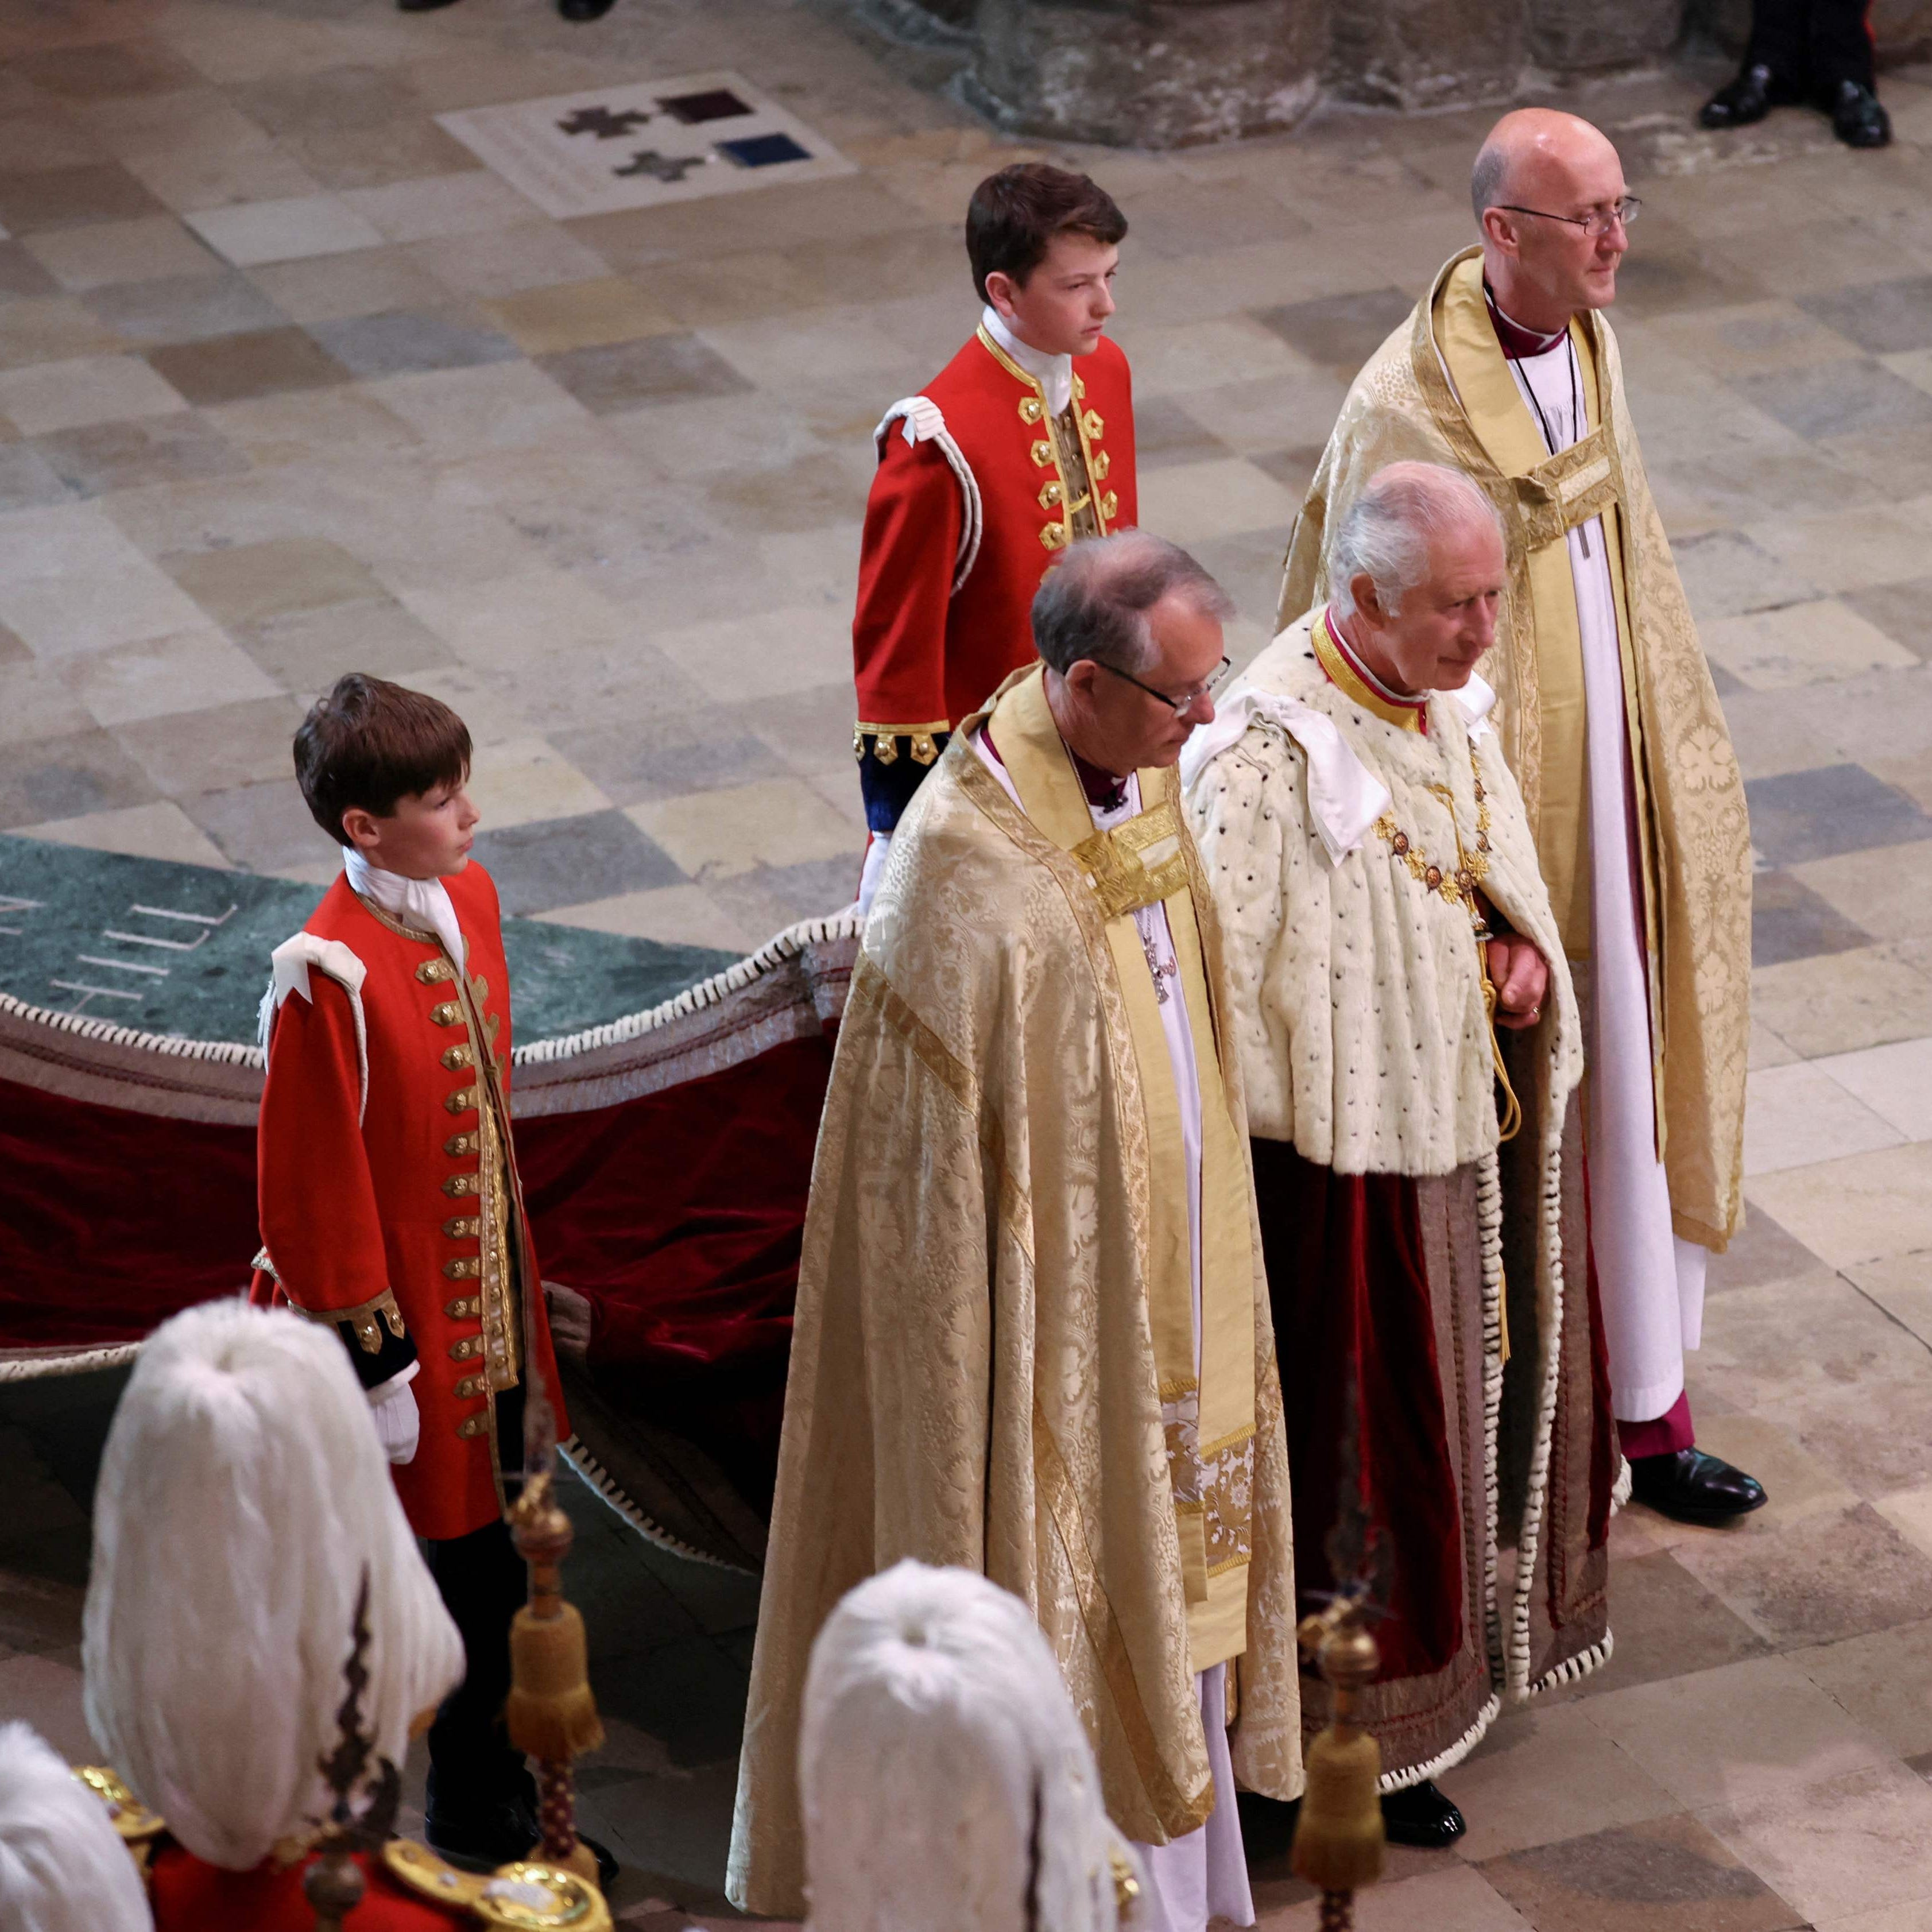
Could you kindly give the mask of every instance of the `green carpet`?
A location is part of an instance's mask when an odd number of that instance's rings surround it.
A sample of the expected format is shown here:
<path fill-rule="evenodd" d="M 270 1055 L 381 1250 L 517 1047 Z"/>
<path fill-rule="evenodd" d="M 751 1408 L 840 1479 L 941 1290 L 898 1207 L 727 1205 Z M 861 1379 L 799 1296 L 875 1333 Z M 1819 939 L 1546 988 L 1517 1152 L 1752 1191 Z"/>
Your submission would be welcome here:
<path fill-rule="evenodd" d="M 273 948 L 304 924 L 320 896 L 320 889 L 277 879 L 0 835 L 0 989 L 29 1004 L 101 1018 L 134 1029 L 196 1038 L 252 1041 Z M 568 1034 L 652 1006 L 730 963 L 735 955 L 712 949 L 667 944 L 510 917 L 503 922 L 518 1037 L 526 1041 Z"/>

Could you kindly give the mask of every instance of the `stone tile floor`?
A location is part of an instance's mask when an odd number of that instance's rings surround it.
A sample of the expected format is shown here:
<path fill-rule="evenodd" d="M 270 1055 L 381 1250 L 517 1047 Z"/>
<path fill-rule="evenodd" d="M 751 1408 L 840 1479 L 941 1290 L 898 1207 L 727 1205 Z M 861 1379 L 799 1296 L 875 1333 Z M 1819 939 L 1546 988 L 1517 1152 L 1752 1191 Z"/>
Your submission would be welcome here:
<path fill-rule="evenodd" d="M 734 949 L 849 896 L 862 835 L 849 753 L 848 622 L 872 422 L 944 361 L 973 321 L 956 224 L 974 181 L 1017 154 L 825 10 L 750 0 L 625 0 L 595 29 L 564 26 L 539 0 L 480 0 L 418 19 L 373 0 L 54 0 L 0 19 L 0 830 L 313 882 L 330 866 L 287 778 L 287 736 L 305 699 L 345 668 L 365 665 L 446 695 L 471 722 L 494 863 L 515 910 L 580 926 Z M 1362 1923 L 1471 1932 L 1926 1932 L 1932 1921 L 1932 72 L 1887 77 L 1898 144 L 1855 157 L 1795 111 L 1728 143 L 1690 130 L 1708 72 L 1685 70 L 1580 89 L 1565 98 L 1616 133 L 1646 206 L 1615 315 L 1649 463 L 1751 785 L 1759 850 L 1749 1230 L 1718 1268 L 1692 1386 L 1705 1442 L 1764 1475 L 1773 1506 L 1731 1533 L 1683 1529 L 1633 1509 L 1615 1525 L 1615 1663 L 1556 1701 L 1510 1714 L 1448 1783 L 1473 1826 L 1454 1855 L 1398 1854 Z M 1264 637 L 1284 533 L 1350 374 L 1468 228 L 1462 185 L 1486 113 L 1402 120 L 1331 112 L 1292 137 L 1161 158 L 1076 151 L 1130 213 L 1118 330 L 1138 374 L 1146 522 L 1196 547 L 1240 600 L 1244 655 Z M 585 1769 L 586 1814 L 626 1859 L 620 1910 L 639 1924 L 713 1916 L 754 1598 L 750 1585 L 646 1550 L 585 1495 L 574 1582 L 590 1618 L 612 1744 Z M 448 110 L 721 68 L 740 70 L 860 164 L 851 178 L 638 213 L 552 222 L 478 166 L 432 119 Z M 0 1406 L 0 1702 L 85 1753 L 75 1663 L 91 1470 L 110 1389 L 16 1384 Z M 1264 1922 L 1312 1926 L 1314 1910 L 1258 1817 L 1250 1842 Z"/>

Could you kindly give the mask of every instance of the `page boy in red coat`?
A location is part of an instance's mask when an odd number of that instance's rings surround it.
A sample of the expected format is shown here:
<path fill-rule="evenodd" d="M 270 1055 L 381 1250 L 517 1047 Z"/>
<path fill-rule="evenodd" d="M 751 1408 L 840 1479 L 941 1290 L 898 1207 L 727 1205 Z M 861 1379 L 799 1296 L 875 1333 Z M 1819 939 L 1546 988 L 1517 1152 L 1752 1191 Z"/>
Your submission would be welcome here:
<path fill-rule="evenodd" d="M 977 331 L 923 392 L 894 404 L 875 430 L 879 458 L 864 524 L 854 638 L 858 718 L 854 740 L 870 833 L 859 902 L 868 906 L 899 818 L 958 719 L 977 708 L 1011 671 L 1034 661 L 1030 607 L 1046 570 L 1068 544 L 1137 522 L 1131 382 L 1126 356 L 1103 332 L 1115 306 L 1111 288 L 1127 224 L 1116 203 L 1089 178 L 1038 162 L 1007 167 L 980 183 L 967 211 L 966 244 L 975 286 L 985 306 Z"/>
<path fill-rule="evenodd" d="M 524 1220 L 509 1129 L 510 1004 L 496 892 L 470 852 L 479 814 L 466 794 L 472 741 L 460 718 L 434 698 L 352 673 L 313 706 L 294 740 L 296 776 L 316 823 L 344 848 L 344 869 L 303 929 L 274 950 L 273 986 L 262 1006 L 268 1065 L 257 1138 L 261 1251 L 254 1292 L 338 1330 L 368 1397 L 400 1498 L 465 1645 L 468 1672 L 431 1726 L 426 1836 L 439 1851 L 493 1865 L 524 1856 L 537 1834 L 533 1784 L 500 1722 L 509 1682 L 508 1625 L 525 1592 L 525 1573 L 502 1518 L 518 1486 L 526 1378 L 539 1375 L 567 1434 L 538 1274 Z"/>

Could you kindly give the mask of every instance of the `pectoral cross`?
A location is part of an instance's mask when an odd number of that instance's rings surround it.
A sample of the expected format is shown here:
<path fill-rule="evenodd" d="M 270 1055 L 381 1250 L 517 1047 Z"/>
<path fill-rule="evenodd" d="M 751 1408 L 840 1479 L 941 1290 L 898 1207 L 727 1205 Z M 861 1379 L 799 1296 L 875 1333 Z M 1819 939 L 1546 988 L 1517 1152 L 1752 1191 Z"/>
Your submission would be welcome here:
<path fill-rule="evenodd" d="M 1170 998 L 1168 981 L 1178 978 L 1178 961 L 1170 955 L 1163 960 L 1159 952 L 1151 922 L 1141 928 L 1144 952 L 1153 978 L 1157 1004 L 1167 1004 Z"/>

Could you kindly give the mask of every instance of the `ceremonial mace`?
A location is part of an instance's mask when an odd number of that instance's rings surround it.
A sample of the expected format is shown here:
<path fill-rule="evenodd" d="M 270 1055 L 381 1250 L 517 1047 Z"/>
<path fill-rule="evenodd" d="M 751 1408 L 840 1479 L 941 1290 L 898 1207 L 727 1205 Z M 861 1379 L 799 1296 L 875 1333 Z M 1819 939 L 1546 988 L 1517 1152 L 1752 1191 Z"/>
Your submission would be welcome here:
<path fill-rule="evenodd" d="M 526 1397 L 524 1485 L 506 1516 L 517 1550 L 529 1566 L 529 1602 L 516 1612 L 511 1630 L 512 1682 L 505 1712 L 511 1744 L 537 1760 L 542 1838 L 535 1856 L 596 1885 L 598 1872 L 594 1856 L 579 1840 L 575 1829 L 573 1758 L 602 1745 L 604 1736 L 588 1682 L 586 1636 L 580 1613 L 562 1596 L 560 1568 L 574 1540 L 574 1528 L 555 1496 L 556 1418 L 540 1378 L 532 1372 Z"/>
<path fill-rule="evenodd" d="M 1379 1794 L 1380 1755 L 1376 1738 L 1352 1722 L 1357 1694 L 1372 1682 L 1379 1665 L 1378 1647 L 1366 1625 L 1388 1600 L 1388 1552 L 1368 1518 L 1362 1482 L 1358 1423 L 1358 1383 L 1352 1372 L 1346 1394 L 1338 1516 L 1324 1546 L 1336 1586 L 1325 1608 L 1304 1618 L 1297 1628 L 1300 1647 L 1330 1688 L 1334 1703 L 1331 1721 L 1308 1748 L 1306 1784 L 1292 1847 L 1292 1866 L 1296 1875 L 1321 1889 L 1321 1932 L 1352 1932 L 1355 1892 L 1382 1876 L 1385 1837 Z"/>

